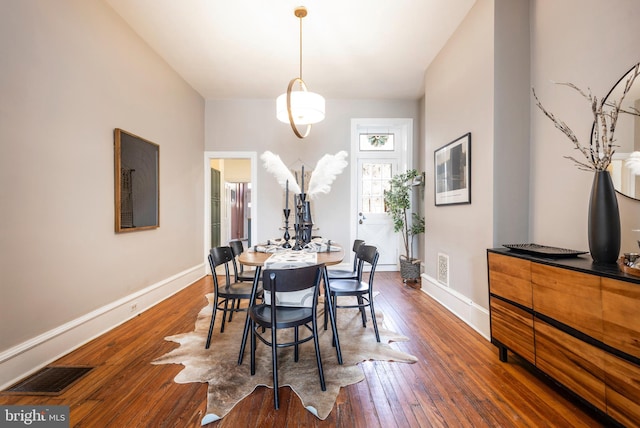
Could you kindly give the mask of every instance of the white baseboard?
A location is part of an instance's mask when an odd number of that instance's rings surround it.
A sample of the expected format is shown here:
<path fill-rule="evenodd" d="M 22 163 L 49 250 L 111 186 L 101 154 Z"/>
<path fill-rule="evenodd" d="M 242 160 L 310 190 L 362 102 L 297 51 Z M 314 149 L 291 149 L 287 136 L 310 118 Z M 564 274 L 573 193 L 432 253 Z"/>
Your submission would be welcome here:
<path fill-rule="evenodd" d="M 102 307 L 83 316 L 55 328 L 0 353 L 0 389 L 5 389 L 25 377 L 93 339 L 134 317 L 203 277 L 206 273 L 205 264 L 200 264 L 163 280 L 137 292 Z"/>
<path fill-rule="evenodd" d="M 476 304 L 469 298 L 456 291 L 437 282 L 437 280 L 423 273 L 421 276 L 422 280 L 422 291 L 429 295 L 480 334 L 486 339 L 490 341 L 490 320 L 489 311 L 483 307 Z"/>

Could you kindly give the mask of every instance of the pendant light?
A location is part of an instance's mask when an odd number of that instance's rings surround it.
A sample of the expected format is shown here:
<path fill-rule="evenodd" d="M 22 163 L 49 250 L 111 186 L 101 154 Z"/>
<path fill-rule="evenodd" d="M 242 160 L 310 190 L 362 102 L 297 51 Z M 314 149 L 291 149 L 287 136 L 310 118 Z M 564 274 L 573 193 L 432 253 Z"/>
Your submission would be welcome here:
<path fill-rule="evenodd" d="M 278 120 L 285 123 L 289 123 L 295 135 L 299 138 L 304 138 L 309 135 L 312 124 L 317 123 L 323 120 L 325 116 L 325 99 L 321 95 L 308 91 L 305 83 L 302 78 L 302 19 L 307 15 L 307 11 L 305 7 L 301 6 L 294 9 L 294 15 L 299 18 L 300 26 L 300 45 L 299 49 L 300 63 L 299 77 L 294 78 L 290 81 L 286 92 L 278 97 L 276 101 L 276 113 Z M 297 127 L 299 125 L 306 126 L 306 130 L 302 134 Z M 299 90 L 293 90 L 297 86 Z"/>

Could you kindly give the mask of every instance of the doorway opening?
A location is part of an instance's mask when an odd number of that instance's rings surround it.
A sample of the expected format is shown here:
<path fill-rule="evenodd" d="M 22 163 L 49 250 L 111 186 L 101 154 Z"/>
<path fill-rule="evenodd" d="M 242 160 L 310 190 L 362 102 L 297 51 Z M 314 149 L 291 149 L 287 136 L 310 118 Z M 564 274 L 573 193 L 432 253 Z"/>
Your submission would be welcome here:
<path fill-rule="evenodd" d="M 205 265 L 210 248 L 226 244 L 231 240 L 242 240 L 246 249 L 256 241 L 257 232 L 256 224 L 252 220 L 257 218 L 256 184 L 254 179 L 257 175 L 257 152 L 205 152 L 205 211 L 204 215 L 205 223 L 204 229 L 205 233 L 204 245 Z"/>

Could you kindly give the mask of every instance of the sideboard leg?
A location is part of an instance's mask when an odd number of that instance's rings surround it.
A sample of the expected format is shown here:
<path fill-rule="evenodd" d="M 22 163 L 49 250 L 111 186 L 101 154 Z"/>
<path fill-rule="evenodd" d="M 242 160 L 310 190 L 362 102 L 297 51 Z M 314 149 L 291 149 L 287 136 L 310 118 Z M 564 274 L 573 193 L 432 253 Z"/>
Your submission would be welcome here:
<path fill-rule="evenodd" d="M 500 346 L 498 347 L 499 351 L 499 358 L 501 362 L 507 362 L 507 358 L 508 350 L 507 348 L 503 346 Z"/>

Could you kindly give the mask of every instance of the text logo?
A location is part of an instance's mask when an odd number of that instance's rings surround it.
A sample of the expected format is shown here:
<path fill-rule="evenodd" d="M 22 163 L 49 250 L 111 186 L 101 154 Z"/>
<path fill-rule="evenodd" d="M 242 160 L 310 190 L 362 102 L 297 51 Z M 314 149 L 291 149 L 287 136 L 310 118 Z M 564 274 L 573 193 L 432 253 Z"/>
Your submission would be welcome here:
<path fill-rule="evenodd" d="M 70 426 L 69 421 L 69 406 L 39 406 L 23 405 L 19 406 L 15 405 L 9 406 L 4 405 L 0 407 L 0 428 L 25 427 L 50 428 L 67 428 Z"/>

